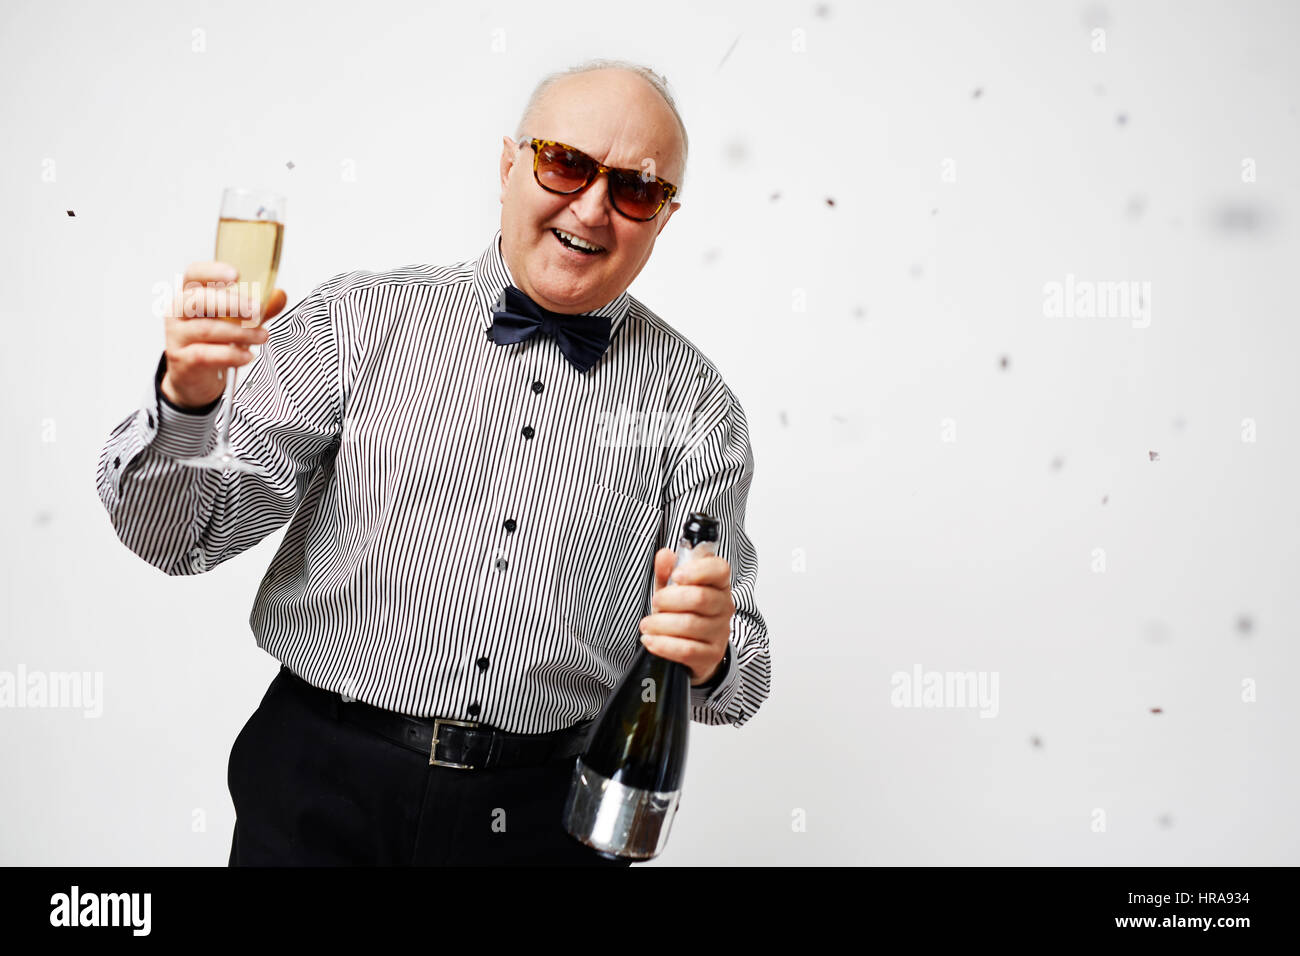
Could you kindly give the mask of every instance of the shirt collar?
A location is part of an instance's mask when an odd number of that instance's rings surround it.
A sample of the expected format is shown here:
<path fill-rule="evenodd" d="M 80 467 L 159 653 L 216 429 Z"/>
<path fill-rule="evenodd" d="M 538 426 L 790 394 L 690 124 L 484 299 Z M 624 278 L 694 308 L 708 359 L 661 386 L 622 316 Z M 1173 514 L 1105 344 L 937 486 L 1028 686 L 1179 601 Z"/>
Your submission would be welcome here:
<path fill-rule="evenodd" d="M 501 249 L 501 229 L 498 228 L 491 242 L 478 259 L 474 267 L 473 282 L 479 305 L 479 323 L 485 334 L 492 324 L 492 311 L 506 285 L 515 285 L 512 275 L 504 259 Z M 610 342 L 627 316 L 632 300 L 627 290 L 600 308 L 581 313 L 585 315 L 597 315 L 611 318 Z"/>

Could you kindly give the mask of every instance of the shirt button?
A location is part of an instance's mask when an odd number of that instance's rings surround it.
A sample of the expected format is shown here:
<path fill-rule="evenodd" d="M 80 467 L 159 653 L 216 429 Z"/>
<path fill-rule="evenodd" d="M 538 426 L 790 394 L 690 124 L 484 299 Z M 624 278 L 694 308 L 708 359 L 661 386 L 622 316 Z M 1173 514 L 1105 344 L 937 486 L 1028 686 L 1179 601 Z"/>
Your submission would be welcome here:
<path fill-rule="evenodd" d="M 526 439 L 530 439 L 534 436 L 535 432 L 532 426 L 524 426 L 522 430 L 522 434 Z"/>
<path fill-rule="evenodd" d="M 517 526 L 515 519 L 509 518 L 504 521 L 504 527 L 506 531 L 512 533 L 516 530 Z"/>
<path fill-rule="evenodd" d="M 482 671 L 488 670 L 489 662 L 488 657 L 480 657 L 476 662 L 477 667 Z"/>
<path fill-rule="evenodd" d="M 151 413 L 147 413 L 147 423 L 149 428 L 152 429 L 154 426 L 154 421 L 153 417 Z"/>
<path fill-rule="evenodd" d="M 472 716 L 477 716 L 480 711 L 480 707 L 479 703 L 475 702 L 470 704 L 467 708 L 468 713 Z"/>
<path fill-rule="evenodd" d="M 496 569 L 500 571 L 506 570 L 508 566 L 508 561 L 504 558 L 497 558 L 495 564 Z"/>
<path fill-rule="evenodd" d="M 120 468 L 120 457 L 115 457 L 113 464 L 115 469 Z"/>
<path fill-rule="evenodd" d="M 532 391 L 535 393 L 541 393 L 544 387 L 542 381 L 534 381 L 532 384 Z"/>
<path fill-rule="evenodd" d="M 488 340 L 492 340 L 492 331 L 490 327 L 485 330 L 485 336 Z"/>

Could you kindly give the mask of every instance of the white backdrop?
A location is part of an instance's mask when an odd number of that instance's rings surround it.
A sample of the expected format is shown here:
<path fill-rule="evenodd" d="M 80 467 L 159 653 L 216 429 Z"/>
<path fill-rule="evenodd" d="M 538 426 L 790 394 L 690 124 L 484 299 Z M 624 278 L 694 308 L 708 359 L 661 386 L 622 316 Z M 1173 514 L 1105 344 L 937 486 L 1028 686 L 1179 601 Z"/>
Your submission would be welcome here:
<path fill-rule="evenodd" d="M 746 524 L 759 552 L 758 596 L 772 633 L 772 696 L 744 728 L 694 726 L 685 795 L 668 850 L 656 864 L 1300 864 L 1296 754 L 1297 587 L 1296 270 L 1300 208 L 1300 15 L 1290 3 L 765 3 L 613 5 L 561 29 L 538 3 L 6 3 L 0 16 L 3 380 L 3 673 L 102 673 L 102 716 L 72 708 L 0 707 L 0 863 L 224 865 L 234 816 L 225 782 L 229 747 L 277 669 L 247 628 L 250 601 L 281 534 L 204 576 L 168 579 L 120 545 L 93 488 L 98 448 L 149 387 L 163 337 L 153 287 L 211 253 L 221 187 L 260 184 L 289 196 L 281 283 L 292 303 L 331 274 L 476 256 L 499 224 L 497 156 L 537 78 L 592 56 L 629 57 L 667 74 L 693 146 L 683 204 L 631 291 L 700 346 L 721 369 L 747 411 L 757 464 Z M 916 670 L 997 675 L 996 715 L 958 707 L 898 708 L 892 675 Z M 1137 282 L 1144 310 L 1127 317 L 1049 316 L 1045 286 Z"/>

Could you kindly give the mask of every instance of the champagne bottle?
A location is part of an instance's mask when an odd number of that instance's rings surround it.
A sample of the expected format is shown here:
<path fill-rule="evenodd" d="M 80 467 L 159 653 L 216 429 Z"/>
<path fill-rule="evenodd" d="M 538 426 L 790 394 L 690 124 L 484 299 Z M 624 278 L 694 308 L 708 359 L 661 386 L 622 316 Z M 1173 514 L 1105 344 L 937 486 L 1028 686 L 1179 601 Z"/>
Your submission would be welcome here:
<path fill-rule="evenodd" d="M 647 860 L 662 852 L 679 802 L 686 760 L 690 717 L 690 670 L 683 665 L 651 653 L 641 645 L 630 668 L 602 710 L 594 726 L 584 754 L 577 758 L 564 810 L 564 825 L 570 835 L 608 858 Z M 715 554 L 719 523 L 700 511 L 689 514 L 676 548 L 675 572 L 696 557 Z"/>

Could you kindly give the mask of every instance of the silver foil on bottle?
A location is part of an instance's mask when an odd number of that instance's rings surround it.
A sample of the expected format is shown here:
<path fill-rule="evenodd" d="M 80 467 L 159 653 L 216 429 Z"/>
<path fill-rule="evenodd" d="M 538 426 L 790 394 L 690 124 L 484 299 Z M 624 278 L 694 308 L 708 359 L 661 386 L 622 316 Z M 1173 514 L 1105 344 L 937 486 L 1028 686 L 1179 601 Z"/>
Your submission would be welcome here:
<path fill-rule="evenodd" d="M 575 761 L 574 772 L 563 814 L 566 829 L 577 840 L 608 856 L 645 860 L 656 857 L 666 845 L 672 821 L 680 799 L 680 791 L 660 792 L 631 787 L 605 777 L 588 766 L 579 757 Z"/>

